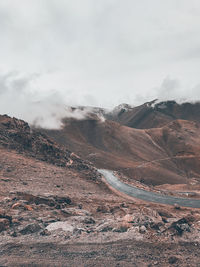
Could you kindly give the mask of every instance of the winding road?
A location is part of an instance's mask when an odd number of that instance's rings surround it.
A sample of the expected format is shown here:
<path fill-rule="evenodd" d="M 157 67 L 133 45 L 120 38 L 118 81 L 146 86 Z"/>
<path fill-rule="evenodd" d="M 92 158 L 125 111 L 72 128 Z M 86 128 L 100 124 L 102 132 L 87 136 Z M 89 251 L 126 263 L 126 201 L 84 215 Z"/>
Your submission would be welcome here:
<path fill-rule="evenodd" d="M 199 208 L 200 208 L 200 200 L 196 199 L 184 198 L 169 196 L 164 195 L 148 191 L 146 191 L 142 189 L 131 186 L 122 182 L 116 177 L 112 171 L 100 169 L 101 170 L 98 170 L 104 177 L 106 181 L 110 186 L 119 191 L 126 194 L 126 195 L 139 199 L 150 202 L 153 202 L 162 204 L 175 205 L 175 204 L 186 207 Z"/>

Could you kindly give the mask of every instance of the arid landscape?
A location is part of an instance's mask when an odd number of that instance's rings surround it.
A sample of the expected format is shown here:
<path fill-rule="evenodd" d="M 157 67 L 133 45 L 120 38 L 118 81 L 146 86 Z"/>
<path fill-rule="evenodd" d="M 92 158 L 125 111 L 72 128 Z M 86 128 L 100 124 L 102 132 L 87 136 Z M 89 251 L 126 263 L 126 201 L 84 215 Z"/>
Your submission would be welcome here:
<path fill-rule="evenodd" d="M 167 205 L 145 201 L 131 197 L 113 188 L 97 170 L 106 169 L 113 171 L 121 181 L 138 188 L 164 195 L 195 199 L 200 201 L 200 132 L 199 115 L 200 103 L 180 105 L 173 101 L 159 103 L 150 102 L 138 107 L 132 108 L 127 105 L 122 105 L 109 112 L 102 109 L 90 109 L 85 118 L 80 120 L 69 118 L 63 119 L 61 129 L 51 130 L 30 126 L 24 121 L 4 115 L 0 115 L 0 243 L 0 266 L 7 266 L 191 266 L 199 266 L 200 232 L 200 210 L 177 205 Z"/>
<path fill-rule="evenodd" d="M 132 0 L 123 1 L 109 0 L 96 1 L 92 0 L 0 0 L 0 171 L 0 267 L 174 267 L 200 267 L 200 57 L 200 0 L 170 0 L 166 1 Z"/>

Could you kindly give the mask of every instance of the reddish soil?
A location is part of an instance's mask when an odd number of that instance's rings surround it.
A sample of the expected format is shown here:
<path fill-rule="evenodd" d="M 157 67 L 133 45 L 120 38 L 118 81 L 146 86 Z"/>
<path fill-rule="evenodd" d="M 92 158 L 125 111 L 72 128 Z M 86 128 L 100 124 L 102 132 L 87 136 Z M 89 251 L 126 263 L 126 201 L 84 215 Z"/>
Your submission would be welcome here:
<path fill-rule="evenodd" d="M 133 173 L 138 180 L 144 177 L 148 177 L 146 185 L 153 176 L 151 183 L 162 187 L 167 180 L 170 187 L 179 184 L 186 186 L 189 181 L 198 183 L 199 175 L 198 163 L 199 151 L 199 128 L 196 123 L 183 121 L 175 121 L 161 128 L 146 130 L 133 129 L 111 121 L 101 122 L 95 118 L 81 121 L 65 120 L 65 127 L 58 131 L 44 131 L 52 137 L 30 128 L 25 122 L 5 116 L 0 116 L 0 244 L 0 266 L 158 266 L 198 266 L 200 261 L 199 254 L 200 231 L 199 233 L 200 210 L 168 206 L 142 202 L 118 193 L 109 188 L 98 173 L 95 166 L 113 169 L 126 173 L 129 182 Z"/>
<path fill-rule="evenodd" d="M 161 128 L 147 129 L 135 129 L 121 125 L 112 121 L 101 122 L 100 120 L 94 118 L 78 121 L 79 120 L 65 119 L 64 126 L 61 130 L 42 130 L 47 134 L 53 138 L 58 143 L 64 147 L 73 151 L 81 157 L 90 161 L 98 168 L 102 168 L 115 170 L 125 175 L 131 179 L 137 180 L 145 184 L 155 186 L 165 184 L 189 184 L 191 179 L 196 179 L 198 184 L 200 181 L 200 129 L 199 124 L 190 121 L 176 120 Z"/>

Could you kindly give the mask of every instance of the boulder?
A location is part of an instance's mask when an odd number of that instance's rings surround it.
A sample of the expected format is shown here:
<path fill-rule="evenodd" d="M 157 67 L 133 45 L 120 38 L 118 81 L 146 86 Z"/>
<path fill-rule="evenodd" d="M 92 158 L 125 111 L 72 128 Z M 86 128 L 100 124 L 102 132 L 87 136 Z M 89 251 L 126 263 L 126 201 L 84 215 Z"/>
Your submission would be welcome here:
<path fill-rule="evenodd" d="M 36 233 L 40 231 L 42 229 L 39 224 L 35 223 L 31 223 L 33 224 L 29 224 L 25 226 L 25 227 L 20 230 L 20 233 L 24 235 Z"/>
<path fill-rule="evenodd" d="M 184 217 L 180 219 L 179 220 L 174 222 L 171 224 L 170 228 L 175 230 L 178 235 L 182 235 L 184 231 L 185 232 L 191 232 L 191 224 L 187 218 L 185 217 Z"/>
<path fill-rule="evenodd" d="M 143 224 L 141 227 L 140 225 L 139 232 L 142 234 L 146 233 L 147 230 L 145 226 Z"/>
<path fill-rule="evenodd" d="M 48 236 L 51 235 L 51 232 L 46 229 L 44 229 L 44 230 L 40 232 L 40 235 L 44 236 Z"/>
<path fill-rule="evenodd" d="M 83 223 L 88 224 L 95 224 L 95 220 L 91 217 L 87 218 L 87 216 L 83 221 Z"/>
<path fill-rule="evenodd" d="M 0 232 L 4 231 L 5 230 L 9 227 L 9 223 L 10 224 L 8 219 L 4 218 L 0 218 Z"/>
<path fill-rule="evenodd" d="M 176 256 L 171 256 L 171 258 L 170 256 L 168 260 L 169 264 L 172 264 L 177 263 L 178 259 Z"/>
<path fill-rule="evenodd" d="M 10 225 L 12 222 L 12 216 L 8 215 L 5 210 L 0 210 L 0 219 L 7 219 L 9 222 Z"/>

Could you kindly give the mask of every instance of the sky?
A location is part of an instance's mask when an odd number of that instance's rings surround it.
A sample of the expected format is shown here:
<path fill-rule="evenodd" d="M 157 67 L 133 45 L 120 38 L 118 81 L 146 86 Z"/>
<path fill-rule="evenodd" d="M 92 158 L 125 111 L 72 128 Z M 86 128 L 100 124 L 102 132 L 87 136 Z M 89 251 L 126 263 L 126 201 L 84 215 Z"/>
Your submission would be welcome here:
<path fill-rule="evenodd" d="M 103 0 L 99 1 L 91 0 L 0 0 L 0 112 L 32 121 L 42 113 L 47 114 L 63 113 L 62 105 L 85 105 L 111 108 L 121 103 L 127 103 L 135 105 L 158 98 L 162 100 L 173 99 L 180 101 L 198 101 L 200 97 L 200 0 L 170 0 L 166 1 L 154 0 Z"/>

